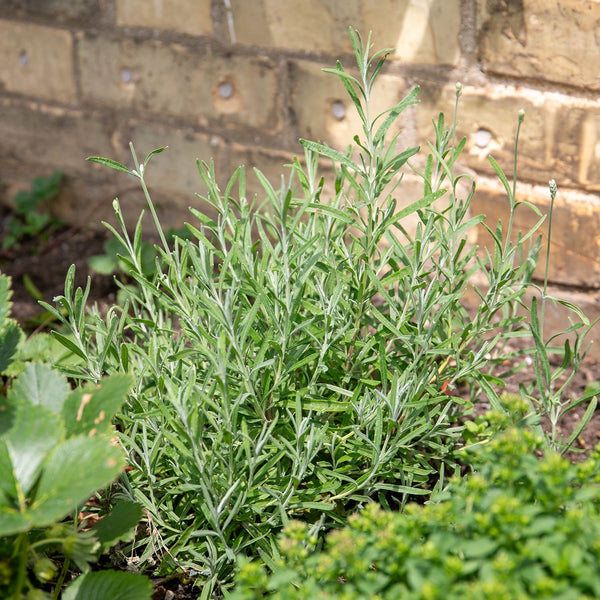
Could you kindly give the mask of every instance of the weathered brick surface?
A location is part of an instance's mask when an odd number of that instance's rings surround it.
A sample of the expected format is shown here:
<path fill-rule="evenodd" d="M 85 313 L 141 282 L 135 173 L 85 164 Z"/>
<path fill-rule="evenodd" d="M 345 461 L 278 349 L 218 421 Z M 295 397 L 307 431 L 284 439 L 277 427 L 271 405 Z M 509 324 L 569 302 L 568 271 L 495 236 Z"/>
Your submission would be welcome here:
<path fill-rule="evenodd" d="M 153 189 L 174 193 L 192 199 L 195 193 L 204 193 L 205 189 L 196 166 L 196 159 L 209 162 L 212 157 L 218 167 L 222 142 L 217 137 L 213 138 L 188 131 L 139 124 L 132 128 L 131 136 L 138 156 L 140 160 L 148 153 L 157 148 L 167 146 L 166 150 L 152 158 L 147 168 L 146 182 Z"/>
<path fill-rule="evenodd" d="M 213 126 L 259 128 L 264 131 L 273 132 L 279 128 L 277 73 L 272 63 L 259 57 L 223 57 L 194 52 L 181 45 L 150 41 L 141 44 L 131 40 L 116 41 L 100 37 L 85 37 L 79 41 L 79 64 L 83 99 L 91 103 L 138 111 L 146 111 L 160 115 L 175 116 L 190 119 L 192 123 Z M 232 94 L 228 99 L 220 96 L 221 84 L 229 84 Z"/>
<path fill-rule="evenodd" d="M 426 0 L 419 2 L 412 0 L 384 0 L 376 3 L 369 0 L 306 0 L 299 2 L 292 0 L 258 0 L 251 2 L 244 0 L 232 0 L 234 27 L 237 41 L 244 44 L 323 53 L 352 52 L 347 31 L 350 25 L 363 31 L 365 36 L 371 29 L 379 47 L 394 47 L 393 57 L 406 62 L 430 64 L 455 64 L 459 61 L 460 6 L 458 2 L 443 0 Z"/>
<path fill-rule="evenodd" d="M 48 17 L 55 21 L 60 21 L 96 17 L 100 12 L 99 0 L 4 0 L 0 5 L 0 11 L 8 13 L 15 14 L 21 18 L 31 15 Z"/>
<path fill-rule="evenodd" d="M 6 91 L 59 102 L 70 103 L 76 101 L 76 93 L 72 55 L 72 37 L 69 31 L 25 23 L 0 20 L 0 57 L 2 57 L 2 65 L 0 69 L 0 89 L 4 87 Z"/>
<path fill-rule="evenodd" d="M 13 100 L 0 100 L 0 156 L 30 165 L 31 177 L 37 175 L 37 168 L 47 166 L 79 173 L 89 173 L 89 164 L 85 160 L 88 156 L 101 154 L 118 158 L 115 154 L 118 150 L 113 143 L 111 126 L 104 123 L 99 115 L 80 111 L 69 111 L 59 108 L 50 108 L 34 103 L 23 104 Z"/>
<path fill-rule="evenodd" d="M 358 133 L 362 136 L 362 125 L 357 112 L 338 77 L 323 71 L 319 64 L 306 61 L 293 61 L 290 65 L 290 86 L 291 104 L 299 137 L 323 141 L 343 151 L 352 141 L 353 136 Z M 406 93 L 402 79 L 394 76 L 382 75 L 374 86 L 371 105 L 371 114 L 375 116 L 398 103 Z M 398 127 L 390 129 L 390 135 L 397 133 Z"/>
<path fill-rule="evenodd" d="M 514 90 L 499 88 L 484 89 L 464 86 L 459 100 L 457 138 L 467 137 L 467 143 L 461 160 L 474 170 L 494 174 L 493 169 L 487 157 L 491 154 L 508 176 L 512 176 L 513 161 L 518 114 L 522 108 L 526 113 L 520 132 L 518 151 L 518 177 L 532 181 L 546 181 L 551 177 L 562 183 L 573 173 L 569 163 L 574 157 L 561 157 L 559 161 L 555 155 L 561 151 L 554 146 L 554 136 L 558 129 L 559 107 L 547 102 L 537 102 L 537 97 L 530 97 Z M 431 120 L 440 112 L 444 113 L 447 122 L 450 126 L 454 115 L 455 95 L 455 85 L 445 87 L 442 91 L 436 86 L 424 85 L 421 92 L 422 103 L 417 110 L 417 128 L 420 142 L 433 141 L 434 132 Z M 575 134 L 576 123 L 572 123 L 568 132 L 563 126 L 561 135 L 566 139 Z"/>
<path fill-rule="evenodd" d="M 499 73 L 565 83 L 586 88 L 600 89 L 600 45 L 598 41 L 598 31 L 600 27 L 600 3 L 596 0 L 533 0 L 510 2 L 503 0 L 477 0 L 480 56 L 485 70 Z"/>
<path fill-rule="evenodd" d="M 600 190 L 600 110 L 592 111 L 578 111 L 582 117 L 581 132 L 579 147 L 573 148 L 573 154 L 579 155 L 578 168 L 578 181 L 581 186 L 590 190 Z"/>
<path fill-rule="evenodd" d="M 257 0 L 250 2 L 246 0 L 231 0 L 234 29 L 237 42 L 252 45 L 313 52 L 350 52 L 351 48 L 347 34 L 348 26 L 360 20 L 360 2 L 356 0 L 304 0 L 300 2 L 293 0 Z"/>
<path fill-rule="evenodd" d="M 598 260 L 600 253 L 600 200 L 595 196 L 560 189 L 554 204 L 549 272 L 549 278 L 552 282 L 589 288 L 600 288 L 600 264 Z M 472 214 L 486 214 L 486 223 L 494 230 L 499 219 L 507 226 L 509 213 L 507 197 L 500 188 L 480 182 L 472 203 Z M 517 199 L 531 202 L 538 207 L 542 214 L 548 214 L 550 203 L 549 193 L 545 187 L 521 185 L 517 187 Z M 515 213 L 514 224 L 514 231 L 527 232 L 539 219 L 534 211 L 525 206 L 520 206 Z M 493 249 L 491 237 L 482 227 L 478 237 L 478 243 Z M 545 252 L 541 253 L 536 273 L 537 278 L 543 279 L 545 266 Z M 545 244 L 547 229 L 547 221 L 539 231 L 543 236 L 543 243 Z"/>
<path fill-rule="evenodd" d="M 392 58 L 405 62 L 424 64 L 445 65 L 456 65 L 460 58 L 460 46 L 459 39 L 461 23 L 461 15 L 460 2 L 453 0 L 423 0 L 419 2 L 412 0 L 361 0 L 361 18 L 362 32 L 372 31 L 378 47 L 389 47 L 395 49 Z"/>
<path fill-rule="evenodd" d="M 486 213 L 492 223 L 506 216 L 502 190 L 487 159 L 491 152 L 511 179 L 517 112 L 526 110 L 519 146 L 518 179 L 532 185 L 522 187 L 522 196 L 547 209 L 546 181 L 554 177 L 562 188 L 555 212 L 551 278 L 559 284 L 600 288 L 597 198 L 580 192 L 600 191 L 600 110 L 595 93 L 600 89 L 600 46 L 596 38 L 600 25 L 600 2 L 593 0 L 393 0 L 137 0 L 0 0 L 0 195 L 5 181 L 20 181 L 61 168 L 66 174 L 60 209 L 76 224 L 112 217 L 111 199 L 118 194 L 130 223 L 146 203 L 135 180 L 84 161 L 85 156 L 98 154 L 129 162 L 127 143 L 132 138 L 141 155 L 159 145 L 170 145 L 169 150 L 153 160 L 147 177 L 165 225 L 180 226 L 202 186 L 193 159 L 214 157 L 221 187 L 241 162 L 248 166 L 248 195 L 266 196 L 250 167 L 259 166 L 276 187 L 292 153 L 303 155 L 297 137 L 319 140 L 343 150 L 360 131 L 360 122 L 338 79 L 320 71 L 340 58 L 346 68 L 353 68 L 348 25 L 373 34 L 374 48 L 395 47 L 373 93 L 372 114 L 389 108 L 418 83 L 422 88 L 421 105 L 407 110 L 400 119 L 399 149 L 433 140 L 432 120 L 441 109 L 451 121 L 454 105 L 454 81 L 465 81 L 459 112 L 458 137 L 468 137 L 460 167 L 483 179 L 473 205 L 474 211 Z M 418 198 L 422 190 L 418 179 L 408 175 L 396 194 L 402 204 Z M 517 226 L 529 227 L 534 219 L 523 210 L 517 216 Z M 331 172 L 323 169 L 331 186 Z"/>
<path fill-rule="evenodd" d="M 150 2 L 146 0 L 117 0 L 116 8 L 117 24 L 121 26 L 128 26 L 161 29 L 200 36 L 212 34 L 211 5 L 211 0 L 154 0 Z"/>

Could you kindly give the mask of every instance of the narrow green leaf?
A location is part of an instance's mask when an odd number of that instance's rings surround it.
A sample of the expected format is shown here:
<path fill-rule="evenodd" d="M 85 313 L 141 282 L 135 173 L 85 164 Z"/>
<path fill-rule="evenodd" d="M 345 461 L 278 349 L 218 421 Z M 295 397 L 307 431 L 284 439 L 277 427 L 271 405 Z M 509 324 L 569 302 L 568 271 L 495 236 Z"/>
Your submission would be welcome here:
<path fill-rule="evenodd" d="M 320 155 L 324 156 L 349 168 L 358 172 L 363 173 L 363 170 L 349 158 L 343 154 L 329 147 L 324 144 L 303 139 L 299 139 L 300 143 L 306 148 Z"/>
<path fill-rule="evenodd" d="M 595 412 L 598 403 L 597 396 L 593 396 L 587 407 L 586 411 L 567 440 L 563 449 L 561 453 L 565 453 L 570 448 L 573 443 L 579 436 L 583 430 L 587 425 L 590 421 Z"/>
<path fill-rule="evenodd" d="M 501 181 L 510 200 L 512 203 L 514 200 L 512 194 L 512 188 L 507 179 L 506 176 L 494 158 L 490 155 L 488 158 L 489 161 L 494 170 Z"/>
<path fill-rule="evenodd" d="M 536 355 L 535 359 L 539 364 L 543 378 L 543 382 L 546 389 L 551 385 L 551 377 L 549 360 L 547 351 L 542 339 L 542 332 L 538 314 L 537 299 L 534 295 L 532 299 L 532 304 L 530 313 L 531 319 L 530 327 L 536 348 Z"/>
<path fill-rule="evenodd" d="M 377 121 L 382 115 L 387 113 L 388 115 L 378 129 L 374 137 L 374 143 L 377 144 L 384 138 L 389 128 L 398 117 L 407 107 L 418 103 L 417 99 L 420 89 L 418 86 L 411 90 L 408 95 L 395 106 L 392 108 L 377 116 L 374 121 Z"/>
<path fill-rule="evenodd" d="M 393 217 L 392 224 L 419 210 L 426 208 L 432 204 L 446 193 L 446 190 L 440 190 L 425 196 L 421 199 L 412 203 L 409 205 L 399 210 Z"/>
<path fill-rule="evenodd" d="M 150 152 L 146 157 L 143 163 L 145 167 L 146 166 L 152 157 L 158 154 L 163 152 L 167 147 L 160 147 Z"/>
<path fill-rule="evenodd" d="M 67 337 L 61 334 L 56 331 L 52 331 L 51 334 L 64 346 L 69 350 L 82 359 L 87 362 L 87 357 L 83 351 L 71 340 Z"/>
<path fill-rule="evenodd" d="M 111 159 L 100 157 L 88 157 L 86 160 L 100 164 L 116 170 L 122 171 L 132 175 L 138 176 L 122 164 L 118 162 Z"/>
<path fill-rule="evenodd" d="M 312 213 L 316 213 L 321 212 L 333 217 L 339 221 L 346 224 L 354 224 L 355 222 L 354 218 L 350 215 L 342 210 L 329 205 L 322 204 L 316 203 L 317 204 L 312 204 L 306 207 L 306 212 Z"/>

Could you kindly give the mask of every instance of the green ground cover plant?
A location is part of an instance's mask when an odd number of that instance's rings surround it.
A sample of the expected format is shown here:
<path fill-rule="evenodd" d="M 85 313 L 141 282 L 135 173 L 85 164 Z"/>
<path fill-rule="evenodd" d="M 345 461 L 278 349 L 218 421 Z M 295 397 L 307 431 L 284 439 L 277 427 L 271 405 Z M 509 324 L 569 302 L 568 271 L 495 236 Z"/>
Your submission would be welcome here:
<path fill-rule="evenodd" d="M 149 600 L 152 590 L 151 581 L 140 575 L 110 571 L 90 573 L 91 565 L 96 563 L 100 555 L 119 541 L 130 539 L 141 516 L 141 507 L 131 502 L 121 502 L 90 529 L 76 517 L 68 519 L 99 489 L 110 485 L 125 465 L 124 452 L 110 440 L 114 435 L 112 418 L 123 402 L 130 384 L 128 376 L 116 375 L 96 386 L 71 391 L 66 378 L 46 364 L 27 363 L 14 380 L 5 377 L 0 396 L 0 596 L 8 600 L 49 600 L 61 597 L 66 600 L 115 600 Z M 0 274 L 0 376 L 6 374 L 24 336 L 15 322 L 8 318 L 10 307 L 10 280 Z M 82 574 L 63 591 L 63 583 L 73 567 Z"/>
<path fill-rule="evenodd" d="M 522 418 L 521 424 L 506 428 L 506 415 L 486 415 L 491 424 L 500 419 L 499 432 L 485 443 L 476 443 L 465 449 L 465 461 L 473 471 L 467 478 L 455 478 L 447 488 L 427 505 L 408 504 L 402 513 L 385 512 L 374 503 L 350 519 L 347 527 L 329 534 L 324 551 L 310 552 L 317 542 L 305 523 L 295 522 L 289 524 L 280 542 L 281 558 L 272 574 L 257 563 L 247 562 L 242 566 L 232 600 L 263 598 L 305 599 L 310 598 L 355 599 L 364 598 L 421 600 L 551 598 L 574 599 L 597 598 L 600 594 L 600 448 L 584 462 L 573 464 L 548 447 L 542 437 L 526 426 L 529 407 L 520 397 L 509 398 L 514 418 Z"/>
<path fill-rule="evenodd" d="M 212 164 L 198 162 L 199 174 L 208 191 L 201 199 L 208 210 L 190 209 L 195 221 L 186 225 L 193 239 L 178 237 L 168 244 L 144 178 L 150 162 L 165 149 L 159 147 L 140 162 L 132 145 L 133 168 L 100 156 L 90 159 L 138 178 L 160 239 L 153 271 L 144 267 L 141 216 L 130 236 L 117 199 L 114 204 L 119 228 L 109 227 L 124 250 L 119 259 L 136 283 L 123 306 L 111 306 L 106 315 L 85 308 L 90 287 L 74 289 L 71 269 L 56 308 L 44 303 L 67 328 L 56 336 L 80 361 L 65 371 L 74 378 L 98 383 L 103 376 L 127 373 L 135 382 L 116 421 L 132 470 L 122 477 L 115 499 L 133 500 L 143 505 L 148 519 L 129 549 L 142 568 L 151 566 L 162 574 L 181 570 L 196 578 L 204 599 L 228 590 L 238 556 L 253 556 L 274 569 L 280 556 L 275 535 L 293 519 L 302 520 L 316 539 L 332 527 L 343 526 L 357 509 L 375 500 L 386 509 L 401 509 L 410 498 L 424 500 L 447 487 L 449 477 L 460 469 L 464 416 L 476 401 L 487 401 L 502 411 L 497 367 L 506 359 L 506 341 L 531 333 L 517 309 L 523 309 L 538 255 L 541 218 L 534 229 L 513 237 L 514 211 L 537 208 L 523 206 L 498 164 L 491 161 L 507 191 L 511 220 L 490 230 L 495 243 L 493 252 L 479 253 L 468 241 L 469 231 L 485 219 L 468 213 L 476 184 L 454 170 L 466 140 L 455 140 L 456 116 L 449 125 L 441 114 L 432 124 L 435 140 L 419 163 L 418 148 L 398 149 L 397 121 L 405 110 L 417 103 L 418 88 L 381 115 L 371 114 L 372 87 L 385 62 L 386 50 L 370 55 L 370 44 L 350 29 L 357 64 L 354 75 L 338 64 L 331 72 L 341 80 L 363 123 L 354 145 L 344 154 L 315 141 L 301 140 L 305 156 L 290 165 L 289 175 L 275 187 L 256 169 L 264 197 L 247 197 L 245 168 L 237 168 L 224 189 L 219 189 Z M 555 379 L 547 356 L 563 351 L 562 372 L 577 366 L 581 356 L 580 322 L 571 326 L 577 342 L 557 349 L 543 338 L 543 317 L 530 320 L 540 357 L 540 384 L 550 389 Z M 423 197 L 411 200 L 403 197 L 402 174 L 409 167 L 423 179 Z M 477 288 L 480 303 L 471 314 L 462 304 L 467 289 L 476 273 L 486 282 Z M 532 412 L 544 413 L 559 400 L 548 394 L 529 404 Z M 540 438 L 563 451 L 568 445 L 554 434 Z M 327 180 L 319 174 L 319 158 L 330 163 Z M 469 390 L 470 400 L 454 394 L 458 384 Z M 417 223 L 412 230 L 405 221 L 409 216 Z"/>
<path fill-rule="evenodd" d="M 62 173 L 58 171 L 48 177 L 37 177 L 33 179 L 31 189 L 19 192 L 14 199 L 14 213 L 8 220 L 2 243 L 2 249 L 18 248 L 24 239 L 35 237 L 41 239 L 50 229 L 58 227 L 62 224 L 61 220 L 51 214 L 47 203 L 58 194 Z"/>

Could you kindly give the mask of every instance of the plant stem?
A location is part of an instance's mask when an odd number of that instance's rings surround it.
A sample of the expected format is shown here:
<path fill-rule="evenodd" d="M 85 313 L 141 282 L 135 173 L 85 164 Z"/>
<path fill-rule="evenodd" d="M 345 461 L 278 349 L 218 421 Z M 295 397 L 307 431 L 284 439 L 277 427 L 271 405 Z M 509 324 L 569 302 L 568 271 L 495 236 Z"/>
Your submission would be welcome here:
<path fill-rule="evenodd" d="M 144 164 L 140 165 L 132 143 L 130 141 L 130 148 L 136 169 L 137 174 L 143 190 L 144 195 L 146 200 L 162 244 L 167 255 L 170 251 L 159 220 L 152 200 L 145 182 L 144 173 Z"/>
<path fill-rule="evenodd" d="M 70 558 L 65 558 L 61 571 L 56 583 L 52 598 L 52 600 L 58 600 L 62 587 L 65 578 L 67 573 L 70 562 Z"/>
<path fill-rule="evenodd" d="M 543 333 L 544 319 L 544 313 L 547 293 L 548 275 L 549 270 L 550 248 L 552 226 L 553 210 L 554 201 L 557 193 L 557 186 L 555 180 L 550 180 L 549 185 L 551 199 L 548 222 L 548 229 L 546 251 L 546 259 L 543 290 L 540 313 L 540 328 Z"/>
<path fill-rule="evenodd" d="M 28 537 L 27 533 L 23 533 L 18 536 L 17 541 L 15 546 L 19 555 L 18 562 L 16 583 L 12 597 L 12 600 L 20 600 L 22 596 L 22 591 L 25 583 L 26 575 L 26 568 L 27 564 L 29 547 L 28 546 Z"/>

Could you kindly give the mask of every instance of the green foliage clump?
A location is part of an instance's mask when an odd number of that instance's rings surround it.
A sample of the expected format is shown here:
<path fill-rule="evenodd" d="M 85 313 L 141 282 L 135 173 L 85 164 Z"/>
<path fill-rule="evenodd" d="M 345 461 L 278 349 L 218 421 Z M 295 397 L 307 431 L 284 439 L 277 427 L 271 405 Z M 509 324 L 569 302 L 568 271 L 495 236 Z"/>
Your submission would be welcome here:
<path fill-rule="evenodd" d="M 347 527 L 329 534 L 323 551 L 311 552 L 316 540 L 304 523 L 292 522 L 280 542 L 281 558 L 270 575 L 260 564 L 246 561 L 242 565 L 231 600 L 247 600 L 262 598 L 306 599 L 310 598 L 363 599 L 457 600 L 550 598 L 579 599 L 600 597 L 600 447 L 585 462 L 573 464 L 550 449 L 544 449 L 543 439 L 528 429 L 512 427 L 486 442 L 466 450 L 465 455 L 474 472 L 464 479 L 454 479 L 446 491 L 426 505 L 408 504 L 402 513 L 383 512 L 376 504 L 369 504 L 360 514 L 350 518 Z"/>
<path fill-rule="evenodd" d="M 111 419 L 122 403 L 129 386 L 129 379 L 118 375 L 104 381 L 102 385 L 70 391 L 66 378 L 47 365 L 30 363 L 12 383 L 5 398 L 0 396 L 0 592 L 4 598 L 58 598 L 71 562 L 85 574 L 68 587 L 62 598 L 83 599 L 94 591 L 96 599 L 115 599 L 114 586 L 126 585 L 130 592 L 128 599 L 147 600 L 151 594 L 150 581 L 136 575 L 104 572 L 102 576 L 87 574 L 100 555 L 121 539 L 129 539 L 141 515 L 141 507 L 132 503 L 118 505 L 92 528 L 84 528 L 84 523 L 62 521 L 98 490 L 110 484 L 124 468 L 124 452 L 110 440 L 114 434 Z M 52 584 L 56 586 L 53 595 L 42 590 Z"/>
<path fill-rule="evenodd" d="M 14 214 L 8 219 L 7 228 L 2 240 L 2 249 L 18 248 L 23 241 L 28 238 L 39 237 L 53 228 L 60 226 L 62 222 L 52 215 L 46 204 L 58 194 L 62 173 L 58 171 L 48 177 L 38 177 L 33 179 L 31 189 L 18 192 L 14 199 Z"/>
<path fill-rule="evenodd" d="M 62 597 L 66 600 L 113 600 L 120 597 L 129 600 L 149 600 L 153 587 L 145 577 L 117 572 L 89 573 L 91 565 L 114 544 L 130 538 L 141 516 L 141 506 L 131 503 L 119 503 L 91 529 L 77 519 L 66 520 L 98 490 L 110 484 L 124 468 L 124 452 L 113 443 L 114 431 L 111 420 L 123 402 L 130 384 L 129 377 L 117 375 L 96 386 L 71 391 L 66 378 L 48 365 L 24 361 L 18 350 L 25 340 L 19 327 L 10 317 L 10 279 L 0 273 L 0 374 L 4 375 L 0 396 L 0 597 L 18 600 L 48 600 L 58 598 L 71 565 L 84 573 L 66 588 Z M 15 357 L 19 363 L 19 374 L 14 380 L 7 374 L 13 370 Z"/>

